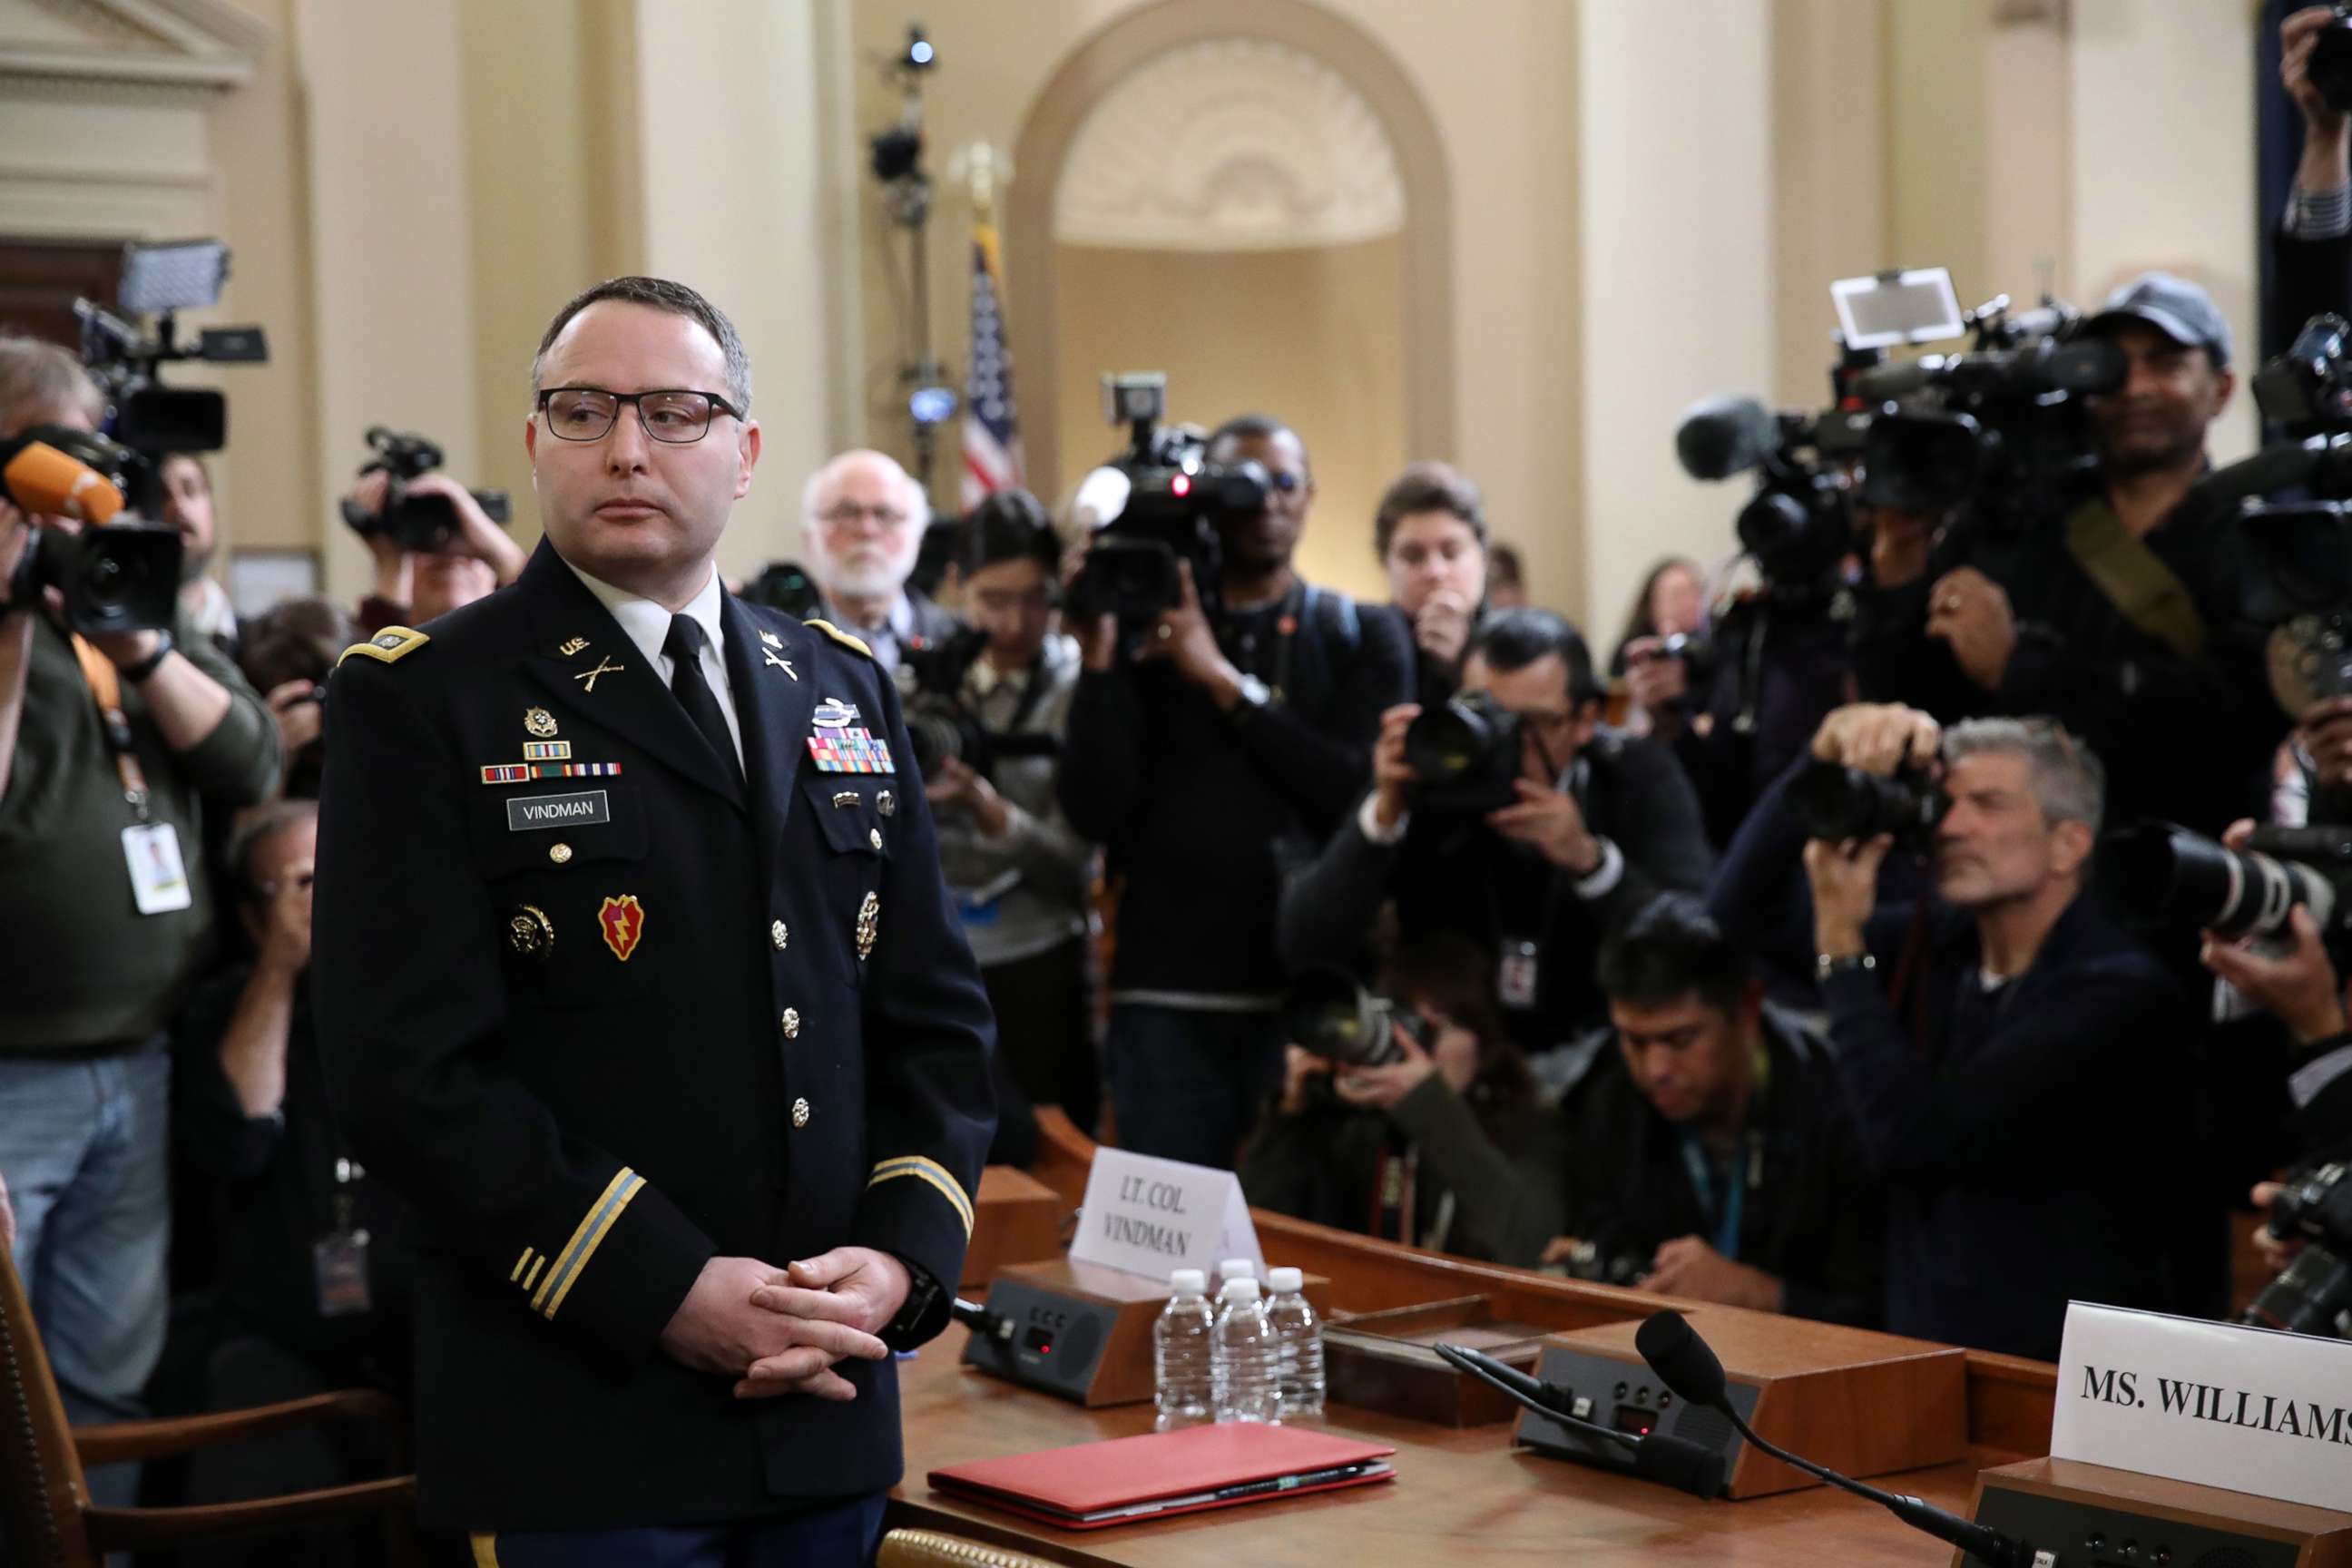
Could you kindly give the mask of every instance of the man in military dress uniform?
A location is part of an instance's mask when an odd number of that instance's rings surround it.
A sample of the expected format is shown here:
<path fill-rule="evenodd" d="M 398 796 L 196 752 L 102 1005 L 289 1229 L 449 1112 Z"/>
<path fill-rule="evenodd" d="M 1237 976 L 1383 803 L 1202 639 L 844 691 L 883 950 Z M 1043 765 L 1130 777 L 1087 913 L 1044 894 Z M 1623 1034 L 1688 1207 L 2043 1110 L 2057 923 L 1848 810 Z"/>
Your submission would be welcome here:
<path fill-rule="evenodd" d="M 357 1157 L 422 1211 L 425 1244 L 418 1289 L 419 1510 L 426 1523 L 470 1531 L 477 1562 L 508 1564 L 865 1563 L 902 1465 L 892 1349 L 911 1348 L 945 1326 L 992 1122 L 988 1003 L 937 869 L 933 833 L 891 683 L 854 637 L 748 605 L 723 592 L 712 555 L 760 454 L 744 352 L 730 322 L 691 289 L 622 278 L 567 304 L 541 342 L 526 436 L 547 536 L 518 584 L 419 629 L 389 628 L 347 652 L 333 679 L 316 889 L 315 1010 L 340 1120 Z M 322 1238 L 322 1279 L 365 1238 Z"/>

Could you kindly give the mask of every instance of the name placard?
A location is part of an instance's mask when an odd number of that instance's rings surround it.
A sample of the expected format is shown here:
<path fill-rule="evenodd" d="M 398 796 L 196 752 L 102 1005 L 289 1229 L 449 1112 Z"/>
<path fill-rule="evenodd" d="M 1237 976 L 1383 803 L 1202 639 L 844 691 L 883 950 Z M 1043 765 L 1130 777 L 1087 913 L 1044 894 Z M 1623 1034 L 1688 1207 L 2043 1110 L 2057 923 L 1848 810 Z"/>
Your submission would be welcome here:
<path fill-rule="evenodd" d="M 1250 1258 L 1264 1279 L 1265 1263 L 1238 1179 L 1234 1173 L 1105 1148 L 1095 1156 L 1070 1256 L 1073 1260 L 1098 1264 L 1165 1283 L 1175 1268 L 1198 1268 L 1213 1277 L 1219 1262 L 1231 1258 Z"/>
<path fill-rule="evenodd" d="M 2352 1508 L 2352 1342 L 2074 1302 L 2070 1305 L 2062 1347 L 2051 1455 L 2328 1509 Z"/>

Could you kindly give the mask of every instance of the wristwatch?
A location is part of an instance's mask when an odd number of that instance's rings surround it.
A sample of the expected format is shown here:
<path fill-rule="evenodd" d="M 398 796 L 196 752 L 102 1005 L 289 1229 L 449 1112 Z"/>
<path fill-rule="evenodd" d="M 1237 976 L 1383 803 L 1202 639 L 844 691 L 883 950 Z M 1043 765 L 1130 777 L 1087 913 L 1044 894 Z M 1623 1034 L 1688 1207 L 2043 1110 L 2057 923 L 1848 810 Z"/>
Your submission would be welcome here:
<path fill-rule="evenodd" d="M 1874 971 L 1876 964 L 1874 955 L 1864 952 L 1843 954 L 1817 953 L 1815 970 L 1817 984 L 1826 984 L 1836 975 L 1854 972 L 1869 973 Z"/>
<path fill-rule="evenodd" d="M 148 656 L 131 665 L 117 667 L 123 680 L 134 686 L 142 683 L 152 676 L 164 659 L 175 649 L 174 640 L 169 629 L 158 629 L 156 644 Z"/>
<path fill-rule="evenodd" d="M 1262 710 L 1269 705 L 1272 696 L 1270 688 L 1259 678 L 1252 674 L 1243 673 L 1238 676 L 1237 686 L 1240 701 L 1233 710 L 1233 717 L 1239 718 Z"/>
<path fill-rule="evenodd" d="M 909 1291 L 898 1313 L 882 1329 L 878 1336 L 893 1349 L 912 1349 L 944 1330 L 951 1306 L 942 1287 L 926 1269 L 902 1255 L 894 1253 L 908 1271 L 910 1280 Z"/>

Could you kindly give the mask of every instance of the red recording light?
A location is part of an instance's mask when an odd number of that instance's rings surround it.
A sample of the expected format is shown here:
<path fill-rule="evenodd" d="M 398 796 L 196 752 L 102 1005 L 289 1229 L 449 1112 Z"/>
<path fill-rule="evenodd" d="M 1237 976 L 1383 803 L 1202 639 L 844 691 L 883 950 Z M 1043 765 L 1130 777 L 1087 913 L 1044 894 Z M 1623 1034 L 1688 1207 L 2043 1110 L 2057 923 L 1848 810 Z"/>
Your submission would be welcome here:
<path fill-rule="evenodd" d="M 1189 496 L 1192 487 L 1192 481 L 1189 475 L 1179 473 L 1173 477 L 1171 482 L 1171 493 L 1180 498 Z"/>

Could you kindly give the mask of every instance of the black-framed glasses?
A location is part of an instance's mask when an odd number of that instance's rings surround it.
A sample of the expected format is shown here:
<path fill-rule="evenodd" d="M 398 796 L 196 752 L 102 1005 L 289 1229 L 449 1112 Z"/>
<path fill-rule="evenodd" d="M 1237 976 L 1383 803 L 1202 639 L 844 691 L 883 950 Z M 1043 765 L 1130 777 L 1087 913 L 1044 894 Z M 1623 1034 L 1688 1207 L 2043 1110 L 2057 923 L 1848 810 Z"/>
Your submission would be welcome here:
<path fill-rule="evenodd" d="M 625 395 L 596 387 L 574 386 L 543 389 L 539 395 L 539 407 L 550 434 L 565 440 L 585 442 L 600 440 L 614 428 L 622 405 L 635 405 L 642 429 L 650 439 L 667 444 L 691 444 L 704 437 L 716 413 L 740 419 L 744 413 L 716 394 L 685 389 L 657 389 Z"/>

